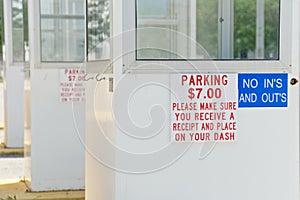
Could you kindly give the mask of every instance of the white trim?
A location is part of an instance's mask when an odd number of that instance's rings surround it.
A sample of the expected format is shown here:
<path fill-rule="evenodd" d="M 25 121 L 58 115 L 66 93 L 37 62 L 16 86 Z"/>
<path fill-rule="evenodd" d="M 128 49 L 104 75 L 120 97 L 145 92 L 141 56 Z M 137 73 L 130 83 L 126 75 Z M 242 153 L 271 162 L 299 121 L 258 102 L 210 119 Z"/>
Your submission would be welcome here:
<path fill-rule="evenodd" d="M 197 20 L 196 22 L 197 10 L 197 1 L 195 0 L 190 0 L 189 11 L 189 17 L 190 21 L 189 30 L 190 36 L 192 39 L 192 40 L 196 41 L 196 34 L 197 30 L 196 26 Z M 196 46 L 194 42 L 190 41 L 189 43 L 190 49 L 190 55 L 191 57 L 195 57 L 196 55 L 196 50 L 197 52 Z"/>
<path fill-rule="evenodd" d="M 280 43 L 279 41 L 280 46 L 279 50 L 280 60 L 285 66 L 287 66 L 291 65 L 292 59 L 292 47 L 291 49 L 292 43 L 292 26 L 293 6 L 292 6 L 294 1 L 286 0 L 280 0 Z"/>
<path fill-rule="evenodd" d="M 254 61 L 230 60 L 222 61 L 224 60 L 219 61 L 211 60 L 191 61 L 187 60 L 188 61 L 157 61 L 136 61 L 128 68 L 123 71 L 123 73 L 155 73 L 159 72 L 166 73 L 173 72 L 177 73 L 184 72 L 204 72 L 202 73 L 209 72 L 207 73 L 214 72 L 274 72 L 284 72 L 286 73 L 291 72 L 291 65 L 286 66 L 279 61 L 258 61 L 260 60 Z"/>
<path fill-rule="evenodd" d="M 15 67 L 15 66 L 19 67 L 23 67 L 27 64 L 25 64 L 25 60 L 24 37 L 24 26 L 22 29 L 22 33 L 23 33 L 22 38 L 23 42 L 22 47 L 23 58 L 22 61 L 14 61 L 14 53 L 13 42 L 14 44 L 13 37 L 13 24 L 12 13 L 13 5 L 11 0 L 4 0 L 3 3 L 3 16 L 5 20 L 4 21 L 4 36 L 2 37 L 5 37 L 5 52 L 2 52 L 6 54 L 5 56 L 6 66 L 9 67 Z M 22 13 L 23 11 L 24 7 L 23 8 L 24 5 L 22 3 Z M 24 18 L 24 14 L 23 12 L 22 14 L 22 19 Z"/>
<path fill-rule="evenodd" d="M 233 57 L 233 42 L 234 44 L 233 37 L 233 33 L 234 17 L 233 19 L 234 12 L 233 1 L 231 0 L 226 1 L 222 0 L 221 0 L 219 4 L 219 10 L 220 8 L 219 15 L 219 23 L 218 21 L 219 27 L 219 48 L 219 57 L 223 59 L 225 59 Z M 221 19 L 225 21 L 221 22 Z"/>
<path fill-rule="evenodd" d="M 263 58 L 264 54 L 264 33 L 264 0 L 256 0 L 256 37 L 256 44 L 255 53 L 259 58 Z"/>
<path fill-rule="evenodd" d="M 178 23 L 178 21 L 174 19 L 142 19 L 139 24 L 142 25 L 150 25 L 154 24 L 159 25 L 177 25 Z"/>
<path fill-rule="evenodd" d="M 41 58 L 41 23 L 40 4 L 40 0 L 29 0 L 28 7 L 28 16 L 29 30 L 30 58 L 31 68 L 40 69 L 58 69 L 62 68 L 79 67 L 77 68 L 85 67 L 85 59 L 81 61 L 77 62 L 61 61 L 42 61 Z M 70 16 L 80 16 L 78 15 L 67 15 Z M 85 0 L 83 0 L 85 6 Z M 83 15 L 85 16 L 86 11 Z M 83 56 L 86 57 L 86 55 Z M 82 19 L 84 18 L 83 16 Z"/>
<path fill-rule="evenodd" d="M 38 68 L 40 65 L 40 33 L 39 35 L 40 27 L 40 19 L 39 21 L 40 15 L 40 1 L 33 0 L 29 0 L 28 3 L 28 23 L 29 29 L 28 27 L 29 33 L 29 37 L 30 57 L 30 64 L 31 68 Z"/>
<path fill-rule="evenodd" d="M 30 44 L 31 56 L 30 60 L 32 68 L 41 69 L 55 69 L 75 67 L 82 68 L 86 67 L 88 72 L 102 72 L 108 69 L 107 67 L 112 65 L 111 59 L 87 61 L 87 55 L 88 51 L 86 41 L 87 43 L 87 28 L 86 19 L 87 7 L 86 5 L 87 1 L 83 0 L 85 9 L 84 17 L 85 29 L 84 27 L 85 41 L 85 45 L 84 60 L 76 62 L 52 61 L 41 61 L 41 29 L 40 22 L 41 18 L 40 11 L 40 0 L 37 1 L 33 0 L 29 0 L 29 25 L 29 30 Z M 112 25 L 113 17 L 113 2 L 114 1 L 110 0 L 110 28 L 111 36 L 112 38 L 113 29 Z M 113 43 L 111 39 L 110 57 L 112 57 L 113 50 L 112 49 Z"/>

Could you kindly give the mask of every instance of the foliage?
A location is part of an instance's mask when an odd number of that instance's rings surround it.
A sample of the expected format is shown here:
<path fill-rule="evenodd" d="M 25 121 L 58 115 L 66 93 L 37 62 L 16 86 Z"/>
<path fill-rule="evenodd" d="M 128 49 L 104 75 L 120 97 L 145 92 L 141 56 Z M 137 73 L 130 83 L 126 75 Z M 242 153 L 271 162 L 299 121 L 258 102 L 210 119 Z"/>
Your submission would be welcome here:
<path fill-rule="evenodd" d="M 234 58 L 247 57 L 248 52 L 254 51 L 256 43 L 256 0 L 234 0 Z M 215 59 L 218 55 L 218 0 L 197 0 L 197 17 L 196 21 L 197 25 L 197 42 Z M 95 1 L 88 1 L 88 48 L 91 49 L 95 48 L 98 44 L 109 38 L 110 34 L 109 1 L 105 0 L 99 0 Z M 267 58 L 278 55 L 279 9 L 279 0 L 265 0 L 265 57 Z M 16 28 L 24 28 L 24 41 L 28 41 L 28 12 L 22 12 L 27 10 L 27 6 L 28 0 L 13 0 L 13 4 L 23 3 L 22 8 L 17 6 L 13 7 L 12 14 L 14 22 L 13 25 Z M 3 1 L 0 1 L 0 56 L 2 55 L 3 27 Z"/>
<path fill-rule="evenodd" d="M 23 28 L 23 18 L 22 1 L 20 0 L 13 0 L 12 3 L 12 14 L 13 28 Z"/>
<path fill-rule="evenodd" d="M 279 30 L 279 1 L 277 0 L 265 0 L 265 8 L 269 8 L 265 10 L 265 57 L 268 58 L 272 56 L 278 56 L 278 50 Z"/>
<path fill-rule="evenodd" d="M 9 196 L 5 199 L 1 198 L 0 200 L 17 200 L 16 196 L 14 195 L 13 197 Z"/>
<path fill-rule="evenodd" d="M 110 25 L 109 10 L 110 8 L 109 1 L 105 0 L 99 0 L 95 1 L 88 1 L 88 50 L 93 49 L 102 42 L 109 38 L 110 34 Z"/>
<path fill-rule="evenodd" d="M 239 57 L 246 58 L 248 53 L 255 50 L 256 44 L 256 0 L 234 0 L 234 57 Z M 269 58 L 272 55 L 277 57 L 278 49 L 278 44 L 279 12 L 279 0 L 264 0 L 264 19 L 265 25 L 264 29 L 265 47 L 265 58 Z"/>
<path fill-rule="evenodd" d="M 246 58 L 249 51 L 253 51 L 255 50 L 256 42 L 256 0 L 235 0 L 234 3 L 234 57 L 239 57 Z"/>
<path fill-rule="evenodd" d="M 21 35 L 22 39 L 23 42 L 23 40 L 27 42 L 28 42 L 28 0 L 12 0 L 12 17 L 13 25 L 12 23 L 13 29 L 21 29 L 23 33 L 23 35 Z M 3 1 L 0 1 L 0 57 L 2 54 L 2 44 L 4 40 L 4 36 L 3 38 L 4 33 L 4 29 L 3 12 Z M 14 48 L 19 48 L 20 45 L 22 46 L 23 44 L 16 44 L 19 45 Z"/>
<path fill-rule="evenodd" d="M 214 0 L 197 0 L 197 14 L 196 18 L 197 28 L 197 37 L 196 39 L 200 46 L 206 50 L 212 59 L 213 58 L 217 58 L 218 52 L 218 1 Z M 201 49 L 197 49 L 200 50 L 201 52 Z"/>
<path fill-rule="evenodd" d="M 28 41 L 27 42 L 29 41 L 29 37 L 28 33 L 29 35 L 28 24 L 28 0 L 23 0 L 23 14 L 24 30 L 24 41 Z"/>
<path fill-rule="evenodd" d="M 249 52 L 254 52 L 256 47 L 256 0 L 234 0 L 234 34 L 234 58 L 247 58 Z M 218 32 L 219 34 L 218 26 L 219 22 L 218 9 L 218 0 L 197 0 L 197 41 L 209 54 L 213 58 L 218 58 Z M 277 56 L 278 52 L 278 48 L 279 8 L 279 0 L 264 0 L 265 13 L 264 16 L 265 25 L 264 30 L 265 34 L 265 58 L 270 58 L 272 55 Z"/>

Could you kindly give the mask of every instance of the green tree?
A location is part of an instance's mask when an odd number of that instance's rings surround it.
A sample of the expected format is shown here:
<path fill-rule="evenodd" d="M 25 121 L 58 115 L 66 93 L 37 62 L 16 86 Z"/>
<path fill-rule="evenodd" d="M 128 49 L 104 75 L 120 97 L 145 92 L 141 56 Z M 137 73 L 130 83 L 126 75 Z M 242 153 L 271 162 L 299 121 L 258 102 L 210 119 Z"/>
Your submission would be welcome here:
<path fill-rule="evenodd" d="M 248 52 L 254 52 L 256 47 L 256 0 L 234 0 L 234 58 L 247 58 Z M 264 17 L 265 25 L 264 29 L 265 47 L 265 58 L 277 58 L 278 54 L 278 45 L 279 13 L 279 0 L 264 0 Z"/>
<path fill-rule="evenodd" d="M 24 51 L 24 45 L 26 41 L 28 44 L 28 9 L 27 4 L 28 4 L 27 0 L 12 0 L 12 23 L 13 51 L 13 57 L 14 61 L 22 62 L 25 60 L 24 57 L 25 56 Z"/>
<path fill-rule="evenodd" d="M 110 23 L 109 10 L 110 8 L 109 1 L 105 0 L 95 0 L 93 1 L 88 1 L 88 49 L 89 51 L 95 49 L 100 43 L 104 41 L 110 37 Z"/>
<path fill-rule="evenodd" d="M 216 0 L 197 0 L 197 14 L 196 18 L 197 28 L 196 40 L 199 45 L 209 54 L 211 58 L 217 58 L 218 54 L 218 1 Z M 197 49 L 199 54 L 200 53 L 204 50 L 201 49 Z"/>
<path fill-rule="evenodd" d="M 278 58 L 278 54 L 279 30 L 279 1 L 277 0 L 265 0 L 265 57 L 268 58 Z"/>
<path fill-rule="evenodd" d="M 246 59 L 249 52 L 254 52 L 256 47 L 256 0 L 234 0 L 234 39 L 233 43 L 234 47 L 234 58 L 239 58 Z M 218 25 L 218 0 L 197 0 L 197 42 L 207 51 L 211 58 L 218 58 L 218 32 L 219 34 Z M 265 58 L 277 58 L 278 54 L 278 50 L 279 8 L 279 0 L 264 0 L 265 7 L 264 15 L 265 21 Z"/>
<path fill-rule="evenodd" d="M 253 51 L 255 50 L 256 38 L 256 0 L 234 0 L 234 56 L 235 58 L 239 57 L 243 58 L 247 58 L 247 54 L 249 51 Z"/>

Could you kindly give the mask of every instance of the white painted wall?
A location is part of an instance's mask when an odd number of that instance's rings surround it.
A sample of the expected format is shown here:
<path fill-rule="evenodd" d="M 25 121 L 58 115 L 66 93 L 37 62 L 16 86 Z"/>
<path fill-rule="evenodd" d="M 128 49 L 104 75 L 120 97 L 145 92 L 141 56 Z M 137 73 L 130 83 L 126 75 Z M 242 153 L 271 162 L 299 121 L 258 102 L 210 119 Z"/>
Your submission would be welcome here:
<path fill-rule="evenodd" d="M 113 166 L 115 158 L 115 153 L 113 148 L 111 148 L 110 143 L 106 140 L 115 141 L 114 128 L 112 121 L 111 108 L 112 93 L 108 92 L 108 78 L 106 75 L 106 80 L 100 82 L 92 81 L 87 81 L 86 86 L 86 96 L 89 97 L 86 103 L 86 132 L 90 134 L 86 136 L 85 151 L 86 149 L 86 163 L 87 163 L 85 172 L 86 178 L 86 199 L 115 199 L 115 172 L 109 168 Z M 108 164 L 107 167 L 102 164 Z M 98 110 L 94 110 L 96 106 Z M 94 76 L 97 74 L 90 74 Z"/>
<path fill-rule="evenodd" d="M 85 107 L 84 102 L 72 104 L 73 103 L 60 103 L 59 99 L 60 91 L 59 87 L 60 69 L 36 69 L 31 71 L 31 90 L 30 97 L 31 103 L 30 107 L 31 117 L 31 126 L 30 135 L 27 135 L 27 141 L 26 150 L 28 154 L 26 166 L 27 166 L 27 178 L 31 181 L 30 186 L 33 191 L 61 190 L 78 189 L 84 189 L 84 131 Z"/>
<path fill-rule="evenodd" d="M 4 124 L 4 98 L 3 83 L 0 83 L 0 127 L 3 128 Z M 2 72 L 1 67 L 2 65 L 0 61 L 0 75 L 2 77 L 3 77 L 2 73 L 1 72 Z M 2 140 L 1 140 L 2 142 L 4 141 Z"/>
<path fill-rule="evenodd" d="M 75 103 L 60 103 L 60 70 L 66 68 L 82 67 L 81 63 L 41 63 L 40 34 L 39 8 L 40 9 L 39 1 L 29 0 L 28 8 L 29 12 L 30 70 L 30 78 L 26 80 L 26 87 L 31 89 L 26 91 L 26 102 L 25 157 L 26 155 L 25 170 L 26 177 L 30 182 L 30 186 L 33 191 L 66 190 L 84 189 L 85 185 L 84 180 L 85 167 L 84 163 L 85 159 L 84 151 L 85 119 L 85 102 Z M 48 65 L 45 68 L 44 64 Z"/>
<path fill-rule="evenodd" d="M 7 147 L 17 147 L 19 148 L 24 146 L 24 102 L 24 80 L 23 63 L 17 63 L 13 62 L 12 37 L 12 24 L 11 20 L 12 18 L 11 5 L 11 1 L 4 0 L 4 25 L 5 48 L 3 48 L 3 54 L 4 86 L 4 142 Z"/>
<path fill-rule="evenodd" d="M 116 189 L 120 194 L 119 199 L 144 199 L 148 200 L 156 198 L 163 199 L 197 199 L 201 198 L 206 199 L 218 199 L 222 198 L 235 200 L 242 199 L 257 199 L 261 200 L 266 199 L 299 199 L 299 190 L 298 175 L 299 177 L 298 132 L 298 107 L 296 95 L 298 95 L 297 87 L 290 91 L 291 100 L 289 109 L 270 110 L 260 109 L 257 110 L 243 109 L 238 110 L 238 117 L 239 129 L 238 134 L 239 140 L 235 143 L 219 143 L 207 158 L 199 160 L 200 145 L 194 144 L 191 149 L 176 162 L 166 169 L 153 173 L 139 175 L 119 174 L 117 175 L 119 183 Z M 173 144 L 179 148 L 181 144 Z M 128 145 L 132 144 L 127 139 Z M 135 165 L 141 165 L 136 162 Z M 168 135 L 165 131 L 163 134 Z"/>
<path fill-rule="evenodd" d="M 170 91 L 157 88 L 161 84 L 168 85 L 168 77 L 146 72 L 146 75 L 138 74 L 126 74 L 120 75 L 121 64 L 115 64 L 114 94 L 107 94 L 108 84 L 97 87 L 97 82 L 88 82 L 87 89 L 86 147 L 87 152 L 86 169 L 86 199 L 125 200 L 140 200 L 165 199 L 180 200 L 185 199 L 194 200 L 203 199 L 210 200 L 225 199 L 238 200 L 242 199 L 249 200 L 255 199 L 260 200 L 270 199 L 275 200 L 287 199 L 292 200 L 299 200 L 299 85 L 289 86 L 289 103 L 288 108 L 241 108 L 237 111 L 238 120 L 238 141 L 231 143 L 219 143 L 210 152 L 211 144 L 193 144 L 186 152 L 187 144 L 179 143 L 170 144 L 170 132 L 167 126 L 163 126 L 159 134 L 146 140 L 134 138 L 134 136 L 144 136 L 151 133 L 149 127 L 164 120 L 169 124 L 170 116 Z M 290 50 L 284 49 L 293 52 L 291 69 L 288 73 L 290 78 L 294 77 L 299 79 L 299 16 L 299 1 L 293 1 L 293 19 L 295 19 L 292 33 L 293 43 Z M 151 76 L 153 85 L 147 88 L 142 83 L 146 80 L 151 81 Z M 258 73 L 254 70 L 248 70 L 247 73 Z M 151 106 L 159 104 L 160 108 Z M 135 94 L 133 96 L 127 95 L 129 93 Z M 109 109 L 103 105 L 110 105 Z M 199 159 L 207 153 L 206 157 Z M 164 148 L 168 144 L 168 148 Z"/>
<path fill-rule="evenodd" d="M 20 148 L 24 146 L 24 105 L 23 101 L 24 97 L 24 76 L 23 67 L 19 66 L 6 66 L 4 77 L 5 81 L 4 82 L 4 107 L 5 111 L 4 120 L 4 142 L 7 147 L 14 147 Z"/>
<path fill-rule="evenodd" d="M 201 198 L 208 199 L 218 199 L 222 198 L 235 200 L 244 199 L 290 199 L 297 200 L 299 196 L 299 188 L 298 177 L 299 173 L 298 126 L 299 115 L 298 92 L 299 87 L 289 87 L 289 108 L 271 109 L 238 109 L 238 141 L 233 143 L 218 143 L 208 156 L 204 159 L 198 159 L 210 150 L 210 144 L 193 144 L 187 152 L 183 153 L 186 145 L 178 143 L 169 144 L 170 136 L 167 124 L 157 136 L 147 140 L 135 139 L 127 135 L 124 131 L 132 125 L 154 124 L 162 119 L 169 121 L 169 93 L 165 90 L 157 88 L 145 88 L 136 93 L 128 107 L 129 119 L 122 108 L 129 100 L 125 94 L 122 98 L 114 98 L 119 97 L 116 90 L 112 98 L 114 109 L 105 111 L 96 105 L 109 105 L 108 98 L 103 87 L 93 90 L 96 86 L 91 83 L 87 86 L 89 93 L 87 105 L 88 106 L 87 129 L 87 186 L 87 199 L 113 199 L 117 200 L 160 199 L 197 199 Z M 138 85 L 150 76 L 136 75 L 124 75 L 129 77 L 117 87 L 128 88 L 129 93 L 132 85 Z M 150 132 L 148 128 L 140 128 L 140 132 L 132 131 L 127 134 L 137 134 L 141 136 Z M 154 83 L 168 84 L 167 77 L 152 78 Z M 167 113 L 150 107 L 158 102 Z M 111 140 L 101 137 L 102 133 L 116 139 Z M 114 126 L 109 128 L 105 126 L 106 122 Z M 170 145 L 168 150 L 164 149 L 165 145 Z M 116 115 L 110 119 L 110 114 Z M 115 116 L 120 114 L 120 118 Z"/>

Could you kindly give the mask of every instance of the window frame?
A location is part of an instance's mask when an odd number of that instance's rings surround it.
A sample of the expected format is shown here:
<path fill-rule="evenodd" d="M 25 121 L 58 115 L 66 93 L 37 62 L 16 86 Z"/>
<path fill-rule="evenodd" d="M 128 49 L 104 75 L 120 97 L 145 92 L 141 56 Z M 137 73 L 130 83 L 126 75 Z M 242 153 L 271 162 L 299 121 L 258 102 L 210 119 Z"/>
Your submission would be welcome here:
<path fill-rule="evenodd" d="M 23 0 L 19 2 L 18 2 L 21 6 L 21 13 L 18 14 L 21 14 L 21 23 L 22 21 L 21 27 L 18 28 L 14 27 L 14 20 L 13 13 L 13 9 L 17 7 L 14 7 L 14 1 L 12 0 L 11 3 L 11 22 L 12 28 L 11 26 L 12 32 L 12 59 L 13 63 L 21 63 L 25 62 L 25 48 L 24 27 L 25 26 L 24 21 L 24 4 Z M 15 42 L 21 42 L 21 44 L 19 44 L 22 48 L 23 49 L 19 51 L 22 53 L 20 57 L 22 59 L 18 60 L 17 58 L 15 50 Z M 15 31 L 20 31 L 21 34 L 20 34 L 22 38 L 20 39 L 23 41 L 17 41 L 13 39 L 15 39 L 14 36 Z"/>
<path fill-rule="evenodd" d="M 82 61 L 78 61 L 74 60 L 75 61 L 67 60 L 66 61 L 60 60 L 56 61 L 46 60 L 42 60 L 42 44 L 41 40 L 42 36 L 42 27 L 41 23 L 42 19 L 41 6 L 41 0 L 38 0 L 39 5 L 38 10 L 39 28 L 39 50 L 40 54 L 39 55 L 39 59 L 40 63 L 57 63 L 55 64 L 64 63 L 84 63 L 85 59 L 86 61 L 85 54 L 85 42 L 86 44 L 85 37 L 85 33 L 86 35 L 85 28 L 85 23 L 84 25 L 83 32 L 84 44 L 83 59 Z M 43 19 L 57 19 L 64 20 L 68 19 L 70 20 L 83 19 L 84 24 L 85 22 L 85 12 L 82 14 L 84 15 L 72 14 L 64 14 L 66 13 L 60 14 L 43 14 Z M 82 0 L 84 5 L 84 9 L 85 11 L 85 2 L 86 1 Z M 80 34 L 79 33 L 78 34 L 76 29 L 76 36 Z M 48 30 L 47 32 L 52 32 Z"/>
<path fill-rule="evenodd" d="M 35 27 L 29 29 L 29 41 L 31 45 L 33 48 L 30 49 L 30 62 L 33 67 L 39 69 L 39 68 L 48 69 L 58 69 L 62 68 L 79 67 L 84 67 L 85 57 L 82 62 L 76 61 L 42 61 L 42 51 L 41 33 L 42 35 L 41 26 L 41 0 L 37 0 L 36 3 L 32 4 L 29 7 L 29 27 L 31 26 Z M 85 34 L 85 29 L 84 31 L 84 36 Z"/>
<path fill-rule="evenodd" d="M 188 72 L 247 72 L 251 71 L 258 72 L 290 72 L 292 67 L 291 63 L 292 59 L 291 53 L 292 53 L 291 45 L 292 27 L 291 23 L 292 17 L 292 1 L 287 1 L 279 0 L 280 5 L 279 10 L 280 14 L 279 21 L 279 60 L 261 59 L 250 59 L 246 60 L 230 59 L 222 59 L 200 60 L 188 59 L 166 60 L 137 60 L 136 53 L 131 53 L 123 55 L 123 73 L 136 72 L 169 72 L 171 71 Z M 125 29 L 123 36 L 123 52 L 136 52 L 136 45 L 137 39 L 136 35 L 137 19 L 137 0 L 129 0 L 126 4 L 123 5 L 123 19 Z M 168 66 L 163 69 L 162 66 Z"/>
<path fill-rule="evenodd" d="M 3 62 L 3 56 L 4 52 L 3 51 L 3 47 L 5 44 L 5 32 L 4 27 L 5 29 L 4 22 L 4 1 L 1 1 L 0 4 L 0 22 L 2 25 L 0 29 L 2 37 L 1 36 L 0 46 L 1 50 L 0 57 L 0 62 Z"/>
<path fill-rule="evenodd" d="M 87 0 L 83 0 L 84 4 L 84 43 L 85 41 L 84 48 L 84 61 L 42 61 L 41 42 L 41 19 L 40 0 L 39 0 L 30 7 L 31 10 L 28 12 L 35 11 L 30 14 L 32 26 L 34 24 L 35 28 L 30 30 L 31 33 L 29 35 L 33 36 L 34 40 L 30 42 L 34 47 L 31 53 L 33 55 L 30 60 L 34 67 L 34 68 L 53 69 L 61 69 L 68 68 L 72 67 L 85 68 L 90 71 L 104 71 L 101 69 L 106 69 L 111 66 L 112 54 L 112 49 L 111 47 L 110 59 L 105 60 L 101 60 L 89 61 L 87 59 L 88 50 L 87 45 L 87 11 L 88 13 L 87 6 Z M 113 13 L 112 6 L 112 0 L 110 0 L 110 30 L 112 34 L 112 16 L 113 18 L 112 11 Z M 112 39 L 110 42 L 112 48 Z"/>
<path fill-rule="evenodd" d="M 15 54 L 13 46 L 14 46 L 13 35 L 14 28 L 13 25 L 13 1 L 4 0 L 2 3 L 3 5 L 3 19 L 2 42 L 2 47 L 1 45 L 2 51 L 2 56 L 1 60 L 3 60 L 3 62 L 7 62 L 9 66 L 14 67 L 24 66 L 28 66 L 28 61 L 25 60 L 25 44 L 24 35 L 25 31 L 24 26 L 24 0 L 22 0 L 21 5 L 22 3 L 22 29 L 21 27 L 22 33 L 22 45 L 21 43 L 22 49 L 22 59 L 18 60 L 15 59 Z"/>

